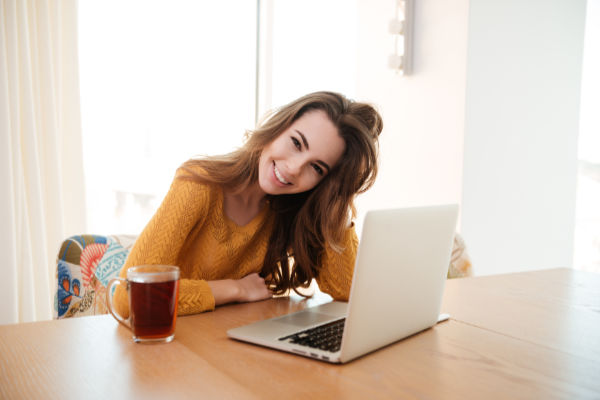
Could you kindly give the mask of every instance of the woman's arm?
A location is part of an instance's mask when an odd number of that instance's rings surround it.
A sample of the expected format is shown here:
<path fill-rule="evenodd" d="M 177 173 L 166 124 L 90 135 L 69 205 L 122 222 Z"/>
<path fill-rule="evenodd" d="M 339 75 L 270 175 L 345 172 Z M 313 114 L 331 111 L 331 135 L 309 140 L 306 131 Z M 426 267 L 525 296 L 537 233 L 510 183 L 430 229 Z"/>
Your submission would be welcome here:
<path fill-rule="evenodd" d="M 179 253 L 190 231 L 195 225 L 204 221 L 209 211 L 209 188 L 205 185 L 181 179 L 175 178 L 166 196 L 155 214 L 137 239 L 120 273 L 121 278 L 126 278 L 127 269 L 133 266 L 148 264 L 159 264 L 176 265 Z M 205 281 L 182 279 L 180 283 L 178 313 L 192 313 L 214 308 L 214 300 L 209 286 Z M 126 292 L 121 286 L 117 286 L 113 299 L 116 309 L 122 316 L 127 317 L 129 313 L 128 300 Z"/>
<path fill-rule="evenodd" d="M 336 300 L 347 301 L 349 297 L 358 245 L 358 239 L 353 225 L 347 229 L 342 243 L 344 249 L 340 254 L 328 245 L 325 251 L 322 260 L 322 266 L 317 280 L 320 290 L 330 295 Z"/>
<path fill-rule="evenodd" d="M 264 279 L 259 276 L 258 273 L 252 273 L 241 279 L 237 280 L 232 279 L 209 281 L 207 282 L 211 290 L 214 297 L 216 306 L 229 303 L 238 302 L 251 302 L 266 299 L 272 297 L 272 293 L 268 288 Z"/>
<path fill-rule="evenodd" d="M 209 188 L 204 185 L 176 178 L 158 210 L 136 241 L 120 273 L 120 277 L 125 277 L 128 268 L 138 265 L 151 264 L 161 264 L 176 265 L 179 253 L 190 231 L 196 226 L 203 223 L 210 211 Z M 218 305 L 234 302 L 244 302 L 262 300 L 272 296 L 263 279 L 256 274 L 251 274 L 239 280 L 222 280 L 208 281 L 196 279 L 180 279 L 178 310 L 179 315 L 194 314 L 214 309 Z M 128 297 L 122 287 L 117 286 L 113 300 L 117 311 L 124 317 L 129 316 Z"/>

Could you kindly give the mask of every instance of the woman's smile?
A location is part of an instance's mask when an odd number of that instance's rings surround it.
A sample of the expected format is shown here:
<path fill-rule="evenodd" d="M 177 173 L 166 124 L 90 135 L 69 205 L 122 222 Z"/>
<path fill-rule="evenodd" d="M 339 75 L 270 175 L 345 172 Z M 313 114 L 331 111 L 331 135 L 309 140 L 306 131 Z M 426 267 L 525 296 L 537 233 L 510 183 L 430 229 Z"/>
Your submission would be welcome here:
<path fill-rule="evenodd" d="M 305 113 L 295 121 L 276 138 L 263 149 L 259 162 L 259 186 L 265 193 L 273 195 L 298 193 L 307 191 L 315 187 L 339 161 L 345 149 L 345 143 L 339 134 L 338 130 L 323 110 L 313 110 Z"/>
<path fill-rule="evenodd" d="M 291 185 L 291 183 L 285 180 L 279 171 L 274 161 L 273 164 L 273 166 L 274 174 L 276 178 L 281 184 L 286 185 Z"/>

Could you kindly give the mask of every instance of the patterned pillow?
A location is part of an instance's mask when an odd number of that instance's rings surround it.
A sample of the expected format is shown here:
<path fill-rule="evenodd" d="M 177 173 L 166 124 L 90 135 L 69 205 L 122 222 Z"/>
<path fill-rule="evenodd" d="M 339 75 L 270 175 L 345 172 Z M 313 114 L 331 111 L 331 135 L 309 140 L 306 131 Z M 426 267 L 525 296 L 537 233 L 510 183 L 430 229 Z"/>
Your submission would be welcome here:
<path fill-rule="evenodd" d="M 106 287 L 111 278 L 117 277 L 137 236 L 122 235 L 114 236 L 86 235 L 79 235 L 68 238 L 62 244 L 57 259 L 56 282 L 56 288 L 54 300 L 54 319 L 59 319 L 77 316 L 104 314 L 109 313 L 105 303 L 106 295 Z"/>
<path fill-rule="evenodd" d="M 456 233 L 454 239 L 453 247 L 451 256 L 451 260 L 447 276 L 449 278 L 458 278 L 472 276 L 472 264 L 469 256 L 467 252 L 465 243 L 463 239 L 460 234 Z"/>

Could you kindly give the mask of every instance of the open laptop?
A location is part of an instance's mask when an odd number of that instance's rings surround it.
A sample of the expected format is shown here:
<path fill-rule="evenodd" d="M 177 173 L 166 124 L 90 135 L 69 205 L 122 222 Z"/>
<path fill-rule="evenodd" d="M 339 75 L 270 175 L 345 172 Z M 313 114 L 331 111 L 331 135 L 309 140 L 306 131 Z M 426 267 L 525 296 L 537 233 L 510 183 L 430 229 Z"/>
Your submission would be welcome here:
<path fill-rule="evenodd" d="M 431 327 L 449 316 L 439 314 L 451 253 L 458 211 L 457 204 L 425 207 L 370 211 L 366 214 L 358 250 L 350 295 L 348 303 L 335 301 L 290 314 L 231 329 L 227 333 L 231 338 L 335 363 L 344 363 Z"/>

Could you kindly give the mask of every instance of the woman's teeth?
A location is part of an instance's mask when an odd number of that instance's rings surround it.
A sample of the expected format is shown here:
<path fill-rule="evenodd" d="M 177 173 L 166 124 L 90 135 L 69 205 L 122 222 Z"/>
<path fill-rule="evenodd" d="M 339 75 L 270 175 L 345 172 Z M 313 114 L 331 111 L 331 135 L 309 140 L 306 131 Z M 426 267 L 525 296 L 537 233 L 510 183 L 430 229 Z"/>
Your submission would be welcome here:
<path fill-rule="evenodd" d="M 279 182 L 283 183 L 281 184 L 287 184 L 285 185 L 291 184 L 285 180 L 281 175 L 276 166 L 274 166 L 274 169 L 275 175 Z"/>

